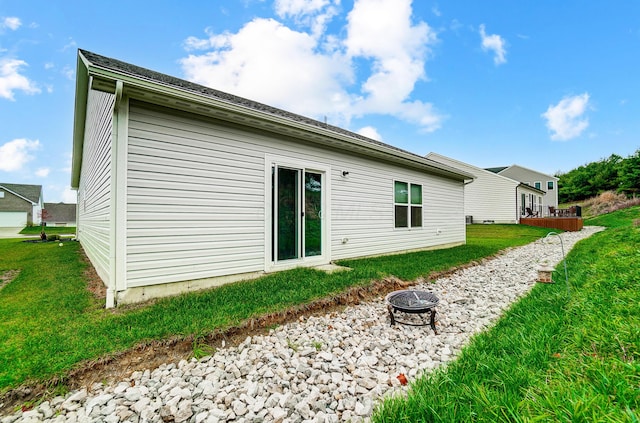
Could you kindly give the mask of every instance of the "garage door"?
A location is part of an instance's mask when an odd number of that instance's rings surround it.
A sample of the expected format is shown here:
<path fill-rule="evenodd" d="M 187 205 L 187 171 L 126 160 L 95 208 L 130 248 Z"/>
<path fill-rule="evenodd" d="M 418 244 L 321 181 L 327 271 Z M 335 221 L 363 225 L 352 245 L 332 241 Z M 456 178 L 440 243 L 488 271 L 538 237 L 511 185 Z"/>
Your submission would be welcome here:
<path fill-rule="evenodd" d="M 0 227 L 22 227 L 26 226 L 27 222 L 27 212 L 0 212 Z"/>

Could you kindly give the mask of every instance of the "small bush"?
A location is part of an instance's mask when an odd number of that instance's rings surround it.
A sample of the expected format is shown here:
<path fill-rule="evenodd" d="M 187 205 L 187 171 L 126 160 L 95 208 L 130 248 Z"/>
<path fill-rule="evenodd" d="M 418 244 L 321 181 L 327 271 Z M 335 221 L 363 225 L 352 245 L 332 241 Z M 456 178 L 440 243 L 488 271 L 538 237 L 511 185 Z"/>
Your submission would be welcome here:
<path fill-rule="evenodd" d="M 52 235 L 47 235 L 47 240 L 50 241 L 58 241 L 60 240 L 60 236 L 57 234 L 50 234 Z"/>
<path fill-rule="evenodd" d="M 596 216 L 613 212 L 622 209 L 631 207 L 636 205 L 640 205 L 640 198 L 635 197 L 629 198 L 625 195 L 616 193 L 612 191 L 606 191 L 596 197 L 594 197 L 584 202 L 584 207 L 590 207 L 590 216 Z"/>

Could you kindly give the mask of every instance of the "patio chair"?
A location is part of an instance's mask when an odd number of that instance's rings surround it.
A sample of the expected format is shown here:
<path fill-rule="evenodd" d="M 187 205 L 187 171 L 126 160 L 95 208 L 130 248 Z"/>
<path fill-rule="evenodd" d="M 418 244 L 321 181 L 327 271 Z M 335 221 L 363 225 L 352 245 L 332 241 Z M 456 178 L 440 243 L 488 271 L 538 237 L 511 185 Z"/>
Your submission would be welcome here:
<path fill-rule="evenodd" d="M 529 207 L 526 207 L 526 217 L 538 217 L 538 211 L 531 211 L 533 210 Z"/>
<path fill-rule="evenodd" d="M 549 216 L 554 216 L 555 218 L 556 214 L 556 210 L 554 206 L 548 206 L 549 212 Z"/>

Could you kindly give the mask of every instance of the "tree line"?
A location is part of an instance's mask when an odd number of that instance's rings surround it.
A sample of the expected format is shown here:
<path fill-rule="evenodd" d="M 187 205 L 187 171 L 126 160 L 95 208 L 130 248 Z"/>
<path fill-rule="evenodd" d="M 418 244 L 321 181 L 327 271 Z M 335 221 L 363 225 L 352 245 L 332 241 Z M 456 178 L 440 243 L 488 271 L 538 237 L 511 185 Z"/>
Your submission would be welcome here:
<path fill-rule="evenodd" d="M 559 190 L 559 202 L 563 203 L 582 200 L 596 196 L 606 191 L 612 191 L 630 196 L 634 196 L 640 192 L 640 148 L 634 154 L 626 158 L 613 154 L 607 158 L 581 166 L 566 173 L 558 173 L 554 176 L 559 178 L 558 184 Z"/>

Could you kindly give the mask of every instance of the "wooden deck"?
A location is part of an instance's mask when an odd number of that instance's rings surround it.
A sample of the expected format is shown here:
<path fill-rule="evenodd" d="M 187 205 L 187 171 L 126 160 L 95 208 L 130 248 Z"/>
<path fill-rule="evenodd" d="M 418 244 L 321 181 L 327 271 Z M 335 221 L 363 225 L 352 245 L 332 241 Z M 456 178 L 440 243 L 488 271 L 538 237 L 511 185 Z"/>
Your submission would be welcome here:
<path fill-rule="evenodd" d="M 566 231 L 580 231 L 583 227 L 583 221 L 581 217 L 536 217 L 532 218 L 520 218 L 520 224 L 548 228 L 560 229 Z"/>

